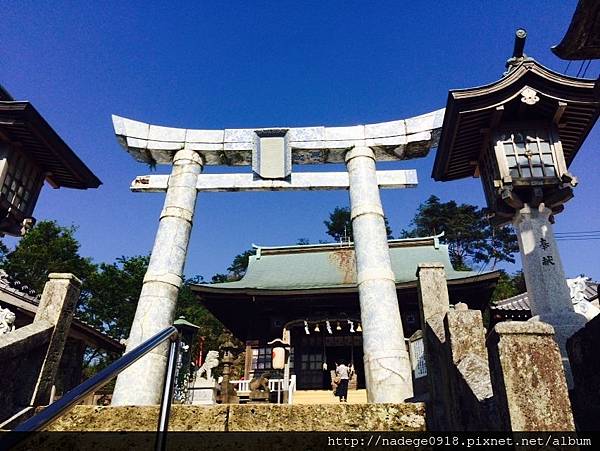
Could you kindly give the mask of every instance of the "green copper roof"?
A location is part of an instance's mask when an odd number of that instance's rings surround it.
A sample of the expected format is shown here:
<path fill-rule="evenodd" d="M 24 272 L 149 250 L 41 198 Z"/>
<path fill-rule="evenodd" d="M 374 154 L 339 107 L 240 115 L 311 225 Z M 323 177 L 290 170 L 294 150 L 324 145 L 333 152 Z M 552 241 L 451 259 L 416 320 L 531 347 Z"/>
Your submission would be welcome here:
<path fill-rule="evenodd" d="M 256 255 L 250 257 L 249 265 L 245 275 L 240 281 L 197 286 L 195 290 L 215 289 L 301 290 L 312 289 L 351 288 L 356 286 L 356 269 L 353 244 L 335 244 L 276 247 L 268 247 L 256 246 Z M 461 279 L 488 274 L 471 271 L 457 271 L 451 266 L 447 245 L 439 244 L 439 236 L 411 239 L 389 240 L 391 261 L 397 284 L 416 282 L 417 264 L 429 262 L 441 262 L 444 266 L 448 280 Z"/>

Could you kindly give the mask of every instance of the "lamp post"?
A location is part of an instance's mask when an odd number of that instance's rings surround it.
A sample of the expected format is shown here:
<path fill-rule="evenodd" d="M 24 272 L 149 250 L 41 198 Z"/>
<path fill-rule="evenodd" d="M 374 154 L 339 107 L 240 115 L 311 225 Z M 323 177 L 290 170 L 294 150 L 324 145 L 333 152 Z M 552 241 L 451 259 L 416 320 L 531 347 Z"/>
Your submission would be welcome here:
<path fill-rule="evenodd" d="M 448 99 L 440 141 L 432 175 L 437 181 L 447 181 L 472 176 L 481 178 L 486 200 L 494 225 L 513 224 L 517 234 L 528 295 L 534 320 L 541 320 L 554 326 L 557 341 L 561 349 L 569 383 L 570 373 L 566 350 L 566 340 L 585 323 L 585 318 L 574 311 L 553 232 L 554 216 L 564 210 L 564 204 L 572 197 L 577 180 L 567 169 L 599 116 L 600 103 L 594 96 L 594 81 L 570 77 L 551 71 L 524 54 L 525 30 L 517 30 L 514 55 L 507 62 L 507 70 L 501 80 L 481 87 L 450 91 Z"/>
<path fill-rule="evenodd" d="M 193 374 L 191 370 L 192 364 L 193 347 L 199 327 L 186 320 L 184 316 L 180 316 L 173 324 L 178 330 L 180 334 L 181 340 L 180 352 L 178 357 L 175 393 L 175 398 L 179 401 L 183 403 L 189 402 L 188 397 L 189 392 L 188 388 Z"/>

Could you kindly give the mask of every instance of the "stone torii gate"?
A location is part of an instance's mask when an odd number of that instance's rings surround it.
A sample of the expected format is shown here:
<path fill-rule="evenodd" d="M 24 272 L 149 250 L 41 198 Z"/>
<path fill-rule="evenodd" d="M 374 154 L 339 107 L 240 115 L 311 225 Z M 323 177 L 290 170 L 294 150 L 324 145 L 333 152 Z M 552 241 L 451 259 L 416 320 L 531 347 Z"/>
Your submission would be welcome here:
<path fill-rule="evenodd" d="M 162 127 L 113 116 L 115 131 L 120 142 L 136 160 L 149 164 L 173 164 L 171 175 L 137 176 L 130 189 L 137 192 L 167 192 L 151 257 L 127 344 L 129 351 L 159 331 L 173 323 L 178 293 L 181 284 L 198 191 L 320 190 L 349 189 L 357 269 L 357 280 L 362 321 L 365 374 L 369 403 L 399 403 L 412 396 L 411 367 L 406 349 L 388 246 L 379 188 L 404 188 L 417 186 L 416 170 L 376 171 L 375 162 L 424 157 L 431 147 L 437 147 L 444 109 L 423 115 L 403 120 L 347 127 L 326 127 L 202 130 Z M 112 405 L 150 405 L 159 403 L 166 364 L 166 345 L 157 349 L 118 375 Z M 292 173 L 292 164 L 342 163 L 346 164 L 347 172 L 311 173 Z M 204 165 L 251 165 L 252 173 L 226 174 L 200 174 Z"/>

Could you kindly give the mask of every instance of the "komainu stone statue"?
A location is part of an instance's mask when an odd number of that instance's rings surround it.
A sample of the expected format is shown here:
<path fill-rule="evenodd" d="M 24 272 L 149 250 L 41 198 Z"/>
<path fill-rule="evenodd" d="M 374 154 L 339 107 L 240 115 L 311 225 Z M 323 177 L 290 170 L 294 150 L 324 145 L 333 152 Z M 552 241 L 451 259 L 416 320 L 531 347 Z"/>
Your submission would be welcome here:
<path fill-rule="evenodd" d="M 270 373 L 264 373 L 259 377 L 255 377 L 250 381 L 249 386 L 251 392 L 269 392 L 269 381 Z"/>
<path fill-rule="evenodd" d="M 214 381 L 212 374 L 212 370 L 220 364 L 218 359 L 219 355 L 218 351 L 208 351 L 205 361 L 202 366 L 198 370 L 196 376 L 197 379 L 201 378 L 204 373 L 206 374 L 205 380 L 209 381 Z"/>
<path fill-rule="evenodd" d="M 15 328 L 14 323 L 16 319 L 16 315 L 13 312 L 6 308 L 0 308 L 0 335 L 6 334 L 10 332 L 14 331 Z"/>
<path fill-rule="evenodd" d="M 270 388 L 269 390 L 269 381 L 270 373 L 264 373 L 259 377 L 255 377 L 250 381 L 249 385 L 250 391 L 249 398 L 251 402 L 257 402 L 262 403 L 269 401 Z"/>

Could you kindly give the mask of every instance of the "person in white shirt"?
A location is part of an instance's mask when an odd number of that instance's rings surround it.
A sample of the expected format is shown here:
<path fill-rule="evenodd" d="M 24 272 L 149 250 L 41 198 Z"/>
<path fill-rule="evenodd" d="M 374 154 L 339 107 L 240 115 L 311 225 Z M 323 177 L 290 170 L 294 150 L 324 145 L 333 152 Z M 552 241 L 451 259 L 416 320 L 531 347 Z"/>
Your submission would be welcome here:
<path fill-rule="evenodd" d="M 336 396 L 340 397 L 340 402 L 347 402 L 347 397 L 349 377 L 350 372 L 348 367 L 343 363 L 336 366 L 336 375 L 339 377 L 340 381 L 336 391 Z"/>

